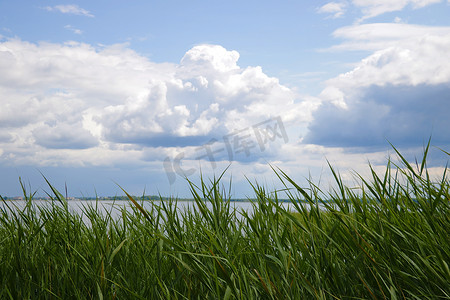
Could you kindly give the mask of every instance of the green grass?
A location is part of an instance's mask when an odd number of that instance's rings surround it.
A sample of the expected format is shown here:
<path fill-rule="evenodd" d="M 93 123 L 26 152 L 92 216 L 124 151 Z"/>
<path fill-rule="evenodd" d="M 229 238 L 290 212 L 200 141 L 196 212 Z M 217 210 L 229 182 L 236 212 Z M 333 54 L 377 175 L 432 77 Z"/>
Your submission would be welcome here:
<path fill-rule="evenodd" d="M 85 222 L 82 215 L 71 213 L 64 197 L 49 183 L 53 201 L 48 207 L 33 204 L 33 193 L 23 192 L 28 205 L 18 210 L 12 201 L 4 201 L 0 213 L 0 299 L 450 299 L 450 205 L 449 182 L 446 171 L 438 178 L 431 178 L 426 167 L 428 144 L 420 165 L 412 166 L 399 154 L 401 165 L 395 166 L 389 161 L 384 176 L 379 176 L 372 170 L 372 178 L 359 178 L 362 187 L 358 190 L 346 187 L 337 172 L 330 166 L 336 182 L 336 189 L 324 193 L 312 182 L 306 187 L 299 187 L 284 171 L 274 168 L 275 173 L 286 187 L 283 191 L 269 193 L 264 187 L 254 184 L 253 213 L 239 218 L 222 186 L 220 177 L 209 181 L 202 179 L 199 187 L 188 181 L 195 204 L 190 209 L 179 210 L 176 199 L 152 202 L 147 210 L 128 194 L 133 211 L 122 209 L 120 218 L 99 212 L 94 205 L 86 206 L 83 211 Z M 285 211 L 277 196 L 290 198 L 295 211 Z M 211 202 L 212 209 L 207 208 L 205 201 Z M 320 210 L 319 203 L 327 208 Z"/>

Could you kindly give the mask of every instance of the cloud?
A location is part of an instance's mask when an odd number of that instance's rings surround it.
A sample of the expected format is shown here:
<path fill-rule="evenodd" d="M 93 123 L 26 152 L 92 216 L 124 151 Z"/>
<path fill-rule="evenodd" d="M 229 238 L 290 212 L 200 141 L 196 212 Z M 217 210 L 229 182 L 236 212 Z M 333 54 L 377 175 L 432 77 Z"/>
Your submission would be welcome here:
<path fill-rule="evenodd" d="M 0 143 L 5 142 L 10 142 L 12 140 L 12 136 L 7 132 L 4 132 L 0 131 Z"/>
<path fill-rule="evenodd" d="M 346 109 L 339 108 L 330 103 L 326 103 L 315 113 L 315 119 L 310 126 L 311 133 L 305 141 L 311 143 L 334 147 L 361 147 L 365 150 L 371 147 L 377 149 L 386 146 L 387 139 L 397 146 L 408 147 L 420 145 L 428 137 L 432 135 L 434 144 L 450 145 L 447 128 L 450 128 L 450 121 L 448 117 L 450 110 L 448 104 L 450 100 L 450 84 L 434 85 L 424 85 L 415 86 L 405 85 L 396 86 L 392 85 L 380 86 L 374 85 L 360 92 L 359 98 L 351 100 Z"/>
<path fill-rule="evenodd" d="M 52 124 L 44 124 L 35 128 L 32 132 L 37 144 L 46 148 L 57 149 L 84 149 L 93 147 L 98 144 L 98 140 L 87 130 L 83 128 L 81 123 L 77 124 L 67 124 L 63 123 L 61 124 L 56 123 Z"/>
<path fill-rule="evenodd" d="M 309 127 L 310 131 L 304 142 L 336 147 L 371 147 L 375 149 L 385 144 L 387 139 L 397 145 L 409 146 L 420 144 L 432 134 L 434 142 L 449 146 L 450 141 L 447 131 L 450 125 L 447 117 L 450 113 L 450 58 L 450 33 L 447 28 L 437 28 L 427 31 L 428 27 L 412 26 L 401 26 L 404 30 L 399 30 L 398 24 L 391 24 L 392 32 L 386 29 L 390 26 L 378 24 L 372 34 L 381 42 L 376 48 L 382 45 L 389 47 L 375 52 L 357 64 L 353 70 L 327 81 L 326 86 L 320 96 L 323 101 L 322 105 L 314 114 L 314 120 Z M 348 37 L 353 38 L 359 43 L 359 34 L 354 34 L 359 30 L 364 33 L 367 29 L 367 25 L 354 26 Z"/>
<path fill-rule="evenodd" d="M 331 47 L 326 51 L 358 51 L 362 50 L 369 51 L 381 50 L 389 47 L 402 46 L 414 47 L 416 42 L 421 42 L 421 39 L 431 36 L 439 37 L 440 36 L 448 36 L 450 33 L 450 27 L 429 26 L 395 23 L 373 23 L 366 24 L 347 26 L 338 29 L 333 32 L 333 37 L 341 39 L 345 39 L 343 43 Z"/>
<path fill-rule="evenodd" d="M 286 127 L 293 126 L 289 133 L 294 140 L 306 132 L 307 125 L 312 119 L 312 112 L 318 105 L 317 98 L 301 98 L 293 91 L 279 83 L 278 79 L 265 74 L 260 66 L 241 67 L 238 63 L 239 53 L 216 45 L 198 45 L 188 51 L 178 64 L 152 62 L 128 48 L 127 44 L 96 47 L 82 43 L 70 42 L 62 44 L 46 43 L 35 44 L 15 39 L 10 39 L 0 43 L 0 68 L 8 71 L 0 74 L 0 93 L 3 97 L 0 124 L 9 134 L 0 140 L 0 146 L 4 150 L 0 158 L 13 164 L 32 163 L 40 165 L 77 164 L 113 164 L 125 161 L 135 162 L 150 157 L 162 161 L 161 156 L 174 155 L 184 149 L 194 157 L 196 149 L 214 138 L 220 140 L 226 135 L 236 130 L 251 129 L 253 125 L 280 116 Z M 147 155 L 150 149 L 159 149 L 159 155 Z M 268 147 L 266 153 L 279 149 L 275 147 Z M 242 154 L 235 159 L 249 159 Z"/>
<path fill-rule="evenodd" d="M 187 52 L 181 60 L 181 64 L 184 66 L 194 66 L 198 71 L 200 68 L 205 69 L 212 69 L 221 72 L 225 72 L 239 69 L 237 62 L 239 58 L 239 53 L 233 50 L 229 51 L 222 47 L 218 45 L 198 45 Z"/>
<path fill-rule="evenodd" d="M 318 13 L 322 13 L 333 14 L 332 17 L 333 18 L 338 18 L 343 16 L 345 12 L 345 9 L 347 5 L 347 3 L 343 2 L 330 2 L 320 7 L 317 11 Z"/>
<path fill-rule="evenodd" d="M 60 12 L 66 14 L 72 14 L 77 15 L 90 17 L 94 17 L 95 16 L 88 11 L 82 8 L 77 5 L 71 4 L 67 5 L 64 5 L 48 6 L 44 8 L 48 11 L 55 11 Z"/>
<path fill-rule="evenodd" d="M 442 0 L 399 0 L 395 1 L 383 0 L 352 0 L 354 5 L 361 8 L 364 15 L 360 20 L 361 21 L 366 19 L 371 18 L 387 13 L 402 10 L 409 5 L 414 9 L 418 9 L 433 4 L 442 2 Z"/>
<path fill-rule="evenodd" d="M 383 49 L 376 51 L 371 55 L 360 62 L 355 69 L 350 72 L 340 75 L 338 78 L 328 81 L 329 85 L 338 85 L 367 86 L 373 84 L 381 85 L 389 83 L 396 85 L 401 84 L 408 84 L 415 85 L 423 83 L 430 84 L 440 84 L 448 81 L 450 77 L 450 71 L 448 68 L 450 44 L 450 27 L 431 28 L 424 26 L 416 26 L 401 24 L 377 24 L 371 28 L 375 29 L 373 35 L 378 37 L 379 44 L 373 48 L 383 47 Z M 349 34 L 350 41 L 349 44 L 353 44 L 353 39 L 359 43 L 359 35 L 355 35 Z M 363 33 L 367 26 L 361 25 Z M 399 27 L 406 30 L 397 30 Z M 360 47 L 355 46 L 356 50 Z"/>
<path fill-rule="evenodd" d="M 261 121 L 281 114 L 286 121 L 291 121 L 300 116 L 301 122 L 307 122 L 310 110 L 301 110 L 301 105 L 294 104 L 296 95 L 289 89 L 279 84 L 278 80 L 265 75 L 260 67 L 249 67 L 242 69 L 237 64 L 239 54 L 235 51 L 229 51 L 218 45 L 199 45 L 188 51 L 174 70 L 170 80 L 162 81 L 153 80 L 149 85 L 148 92 L 137 101 L 133 100 L 134 105 L 117 105 L 107 107 L 105 113 L 99 118 L 95 118 L 97 122 L 104 124 L 106 138 L 123 143 L 141 143 L 151 146 L 158 146 L 161 136 L 165 136 L 167 140 L 178 141 L 182 145 L 191 140 L 192 145 L 198 146 L 213 137 L 220 137 L 232 131 L 251 126 Z"/>
<path fill-rule="evenodd" d="M 83 32 L 79 29 L 72 27 L 74 26 L 69 25 L 65 25 L 64 28 L 69 30 L 73 32 L 75 34 L 81 35 Z"/>
<path fill-rule="evenodd" d="M 363 21 L 383 14 L 402 10 L 409 6 L 413 9 L 418 9 L 434 4 L 443 2 L 440 0 L 399 0 L 395 1 L 387 0 L 352 0 L 351 3 L 354 7 L 356 7 L 360 9 L 363 15 L 356 23 L 360 23 Z M 343 2 L 341 1 L 337 2 L 333 1 L 324 5 L 317 9 L 317 13 L 322 13 L 331 14 L 331 18 L 338 18 L 343 16 L 349 6 L 348 2 Z"/>

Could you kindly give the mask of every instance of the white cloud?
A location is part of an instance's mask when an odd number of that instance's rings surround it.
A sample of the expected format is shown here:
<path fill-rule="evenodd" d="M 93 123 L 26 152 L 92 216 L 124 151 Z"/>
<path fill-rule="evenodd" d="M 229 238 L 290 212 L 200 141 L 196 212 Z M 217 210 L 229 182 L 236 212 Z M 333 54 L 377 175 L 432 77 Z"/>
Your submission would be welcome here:
<path fill-rule="evenodd" d="M 423 83 L 428 84 L 438 84 L 446 82 L 450 79 L 449 59 L 450 41 L 450 27 L 433 27 L 403 24 L 381 23 L 375 24 L 357 25 L 336 30 L 334 36 L 348 39 L 341 44 L 331 49 L 350 50 L 376 50 L 373 54 L 360 62 L 355 69 L 328 82 L 347 82 L 352 85 L 365 86 L 372 84 L 383 85 L 388 83 L 393 84 L 408 84 L 415 85 Z"/>
<path fill-rule="evenodd" d="M 239 69 L 237 62 L 239 58 L 239 52 L 232 50 L 233 51 L 228 51 L 224 48 L 218 45 L 198 45 L 188 51 L 182 59 L 180 63 L 184 66 L 192 66 L 195 68 L 205 68 L 210 69 L 212 66 L 212 69 L 221 72 L 225 72 Z"/>
<path fill-rule="evenodd" d="M 450 34 L 450 27 L 427 26 L 419 25 L 396 23 L 370 23 L 372 24 L 353 25 L 340 28 L 333 32 L 333 37 L 337 38 L 344 39 L 343 43 L 333 46 L 327 50 L 335 51 L 333 50 L 345 51 L 354 50 L 358 51 L 362 50 L 371 51 L 380 50 L 392 47 L 408 45 L 408 47 L 414 47 L 417 42 L 421 43 L 421 40 L 429 36 L 446 36 Z"/>
<path fill-rule="evenodd" d="M 398 0 L 394 1 L 388 0 L 352 0 L 354 5 L 361 8 L 364 15 L 361 21 L 365 19 L 371 18 L 386 13 L 403 10 L 406 6 L 411 5 L 413 9 L 417 9 L 433 4 L 442 2 L 442 0 Z"/>
<path fill-rule="evenodd" d="M 68 5 L 64 5 L 48 6 L 44 8 L 48 11 L 57 11 L 66 14 L 71 14 L 85 16 L 89 17 L 93 17 L 95 16 L 88 11 L 82 8 L 77 5 L 71 4 Z"/>
<path fill-rule="evenodd" d="M 363 146 L 378 147 L 385 144 L 387 138 L 395 144 L 408 145 L 419 143 L 432 134 L 435 142 L 447 145 L 450 144 L 447 131 L 450 126 L 450 122 L 447 116 L 450 114 L 450 73 L 450 28 L 443 27 L 437 28 L 400 24 L 372 24 L 348 27 L 337 31 L 339 35 L 350 39 L 341 45 L 346 49 L 360 49 L 366 40 L 374 42 L 365 50 L 380 49 L 358 63 L 354 69 L 326 82 L 326 87 L 320 96 L 325 103 L 316 112 L 306 141 L 329 146 L 354 147 L 358 145 Z"/>
<path fill-rule="evenodd" d="M 9 71 L 0 74 L 0 93 L 2 97 L 2 109 L 0 113 L 0 123 L 8 134 L 0 135 L 0 147 L 4 150 L 0 160 L 12 163 L 59 164 L 117 164 L 116 158 L 138 161 L 151 149 L 159 149 L 159 156 L 152 155 L 153 160 L 159 159 L 176 147 L 196 148 L 213 137 L 219 138 L 233 130 L 245 128 L 276 116 L 281 116 L 285 125 L 296 124 L 295 135 L 304 134 L 312 112 L 319 105 L 314 98 L 300 100 L 292 90 L 280 84 L 277 79 L 266 75 L 259 66 L 241 68 L 238 64 L 239 53 L 216 45 L 199 45 L 188 51 L 179 64 L 155 63 L 129 49 L 126 44 L 95 48 L 90 45 L 73 42 L 62 44 L 43 43 L 35 44 L 13 39 L 0 43 L 0 69 Z M 126 155 L 127 151 L 134 153 L 132 158 Z"/>
<path fill-rule="evenodd" d="M 413 9 L 419 9 L 424 7 L 430 5 L 442 2 L 442 0 L 398 0 L 394 1 L 388 0 L 352 0 L 351 3 L 354 7 L 356 7 L 360 9 L 363 15 L 356 23 L 360 23 L 365 20 L 371 18 L 387 13 L 404 10 L 405 8 L 409 6 Z M 324 5 L 317 9 L 317 13 L 322 13 L 331 14 L 331 18 L 337 18 L 342 17 L 345 13 L 349 4 L 346 0 L 345 2 L 341 1 L 337 2 L 333 1 Z"/>
<path fill-rule="evenodd" d="M 343 16 L 345 12 L 345 8 L 347 7 L 347 3 L 343 2 L 330 2 L 320 7 L 317 11 L 318 13 L 322 13 L 333 14 L 332 17 L 334 18 L 338 18 Z"/>
<path fill-rule="evenodd" d="M 81 35 L 83 32 L 79 29 L 72 27 L 74 26 L 69 25 L 65 25 L 64 28 L 69 30 L 73 32 L 75 34 Z"/>
<path fill-rule="evenodd" d="M 237 64 L 239 54 L 235 51 L 228 51 L 221 46 L 211 45 L 201 45 L 193 48 L 187 52 L 176 69 L 170 81 L 156 81 L 152 83 L 151 91 L 133 106 L 121 106 L 109 107 L 107 112 L 98 122 L 106 122 L 105 128 L 106 136 L 117 142 L 139 142 L 151 144 L 156 143 L 161 140 L 161 135 L 178 137 L 177 143 L 194 143 L 202 136 L 206 138 L 212 134 L 220 136 L 236 129 L 244 128 L 274 116 L 282 114 L 285 121 L 292 121 L 300 116 L 305 125 L 309 117 L 310 110 L 301 110 L 301 105 L 294 105 L 295 94 L 287 88 L 280 85 L 276 78 L 271 78 L 264 74 L 260 67 L 248 67 L 242 70 Z M 142 112 L 151 112 L 146 114 Z"/>

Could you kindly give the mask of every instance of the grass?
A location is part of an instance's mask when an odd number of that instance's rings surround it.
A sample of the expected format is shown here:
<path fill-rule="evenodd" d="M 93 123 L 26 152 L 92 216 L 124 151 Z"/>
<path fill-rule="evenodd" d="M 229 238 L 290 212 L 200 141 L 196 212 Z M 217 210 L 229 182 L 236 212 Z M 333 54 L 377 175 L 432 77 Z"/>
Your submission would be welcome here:
<path fill-rule="evenodd" d="M 179 210 L 176 199 L 153 202 L 146 211 L 140 203 L 126 193 L 134 210 L 121 210 L 121 218 L 112 217 L 111 213 L 100 213 L 94 205 L 84 206 L 83 215 L 71 213 L 64 196 L 49 184 L 53 201 L 47 207 L 33 204 L 33 194 L 23 188 L 26 205 L 23 209 L 14 208 L 14 202 L 3 200 L 0 212 L 0 299 L 450 299 L 450 205 L 449 182 L 446 169 L 439 179 L 431 179 L 426 164 L 429 143 L 420 165 L 412 166 L 399 154 L 401 165 L 397 166 L 389 161 L 384 176 L 379 176 L 373 170 L 371 179 L 360 177 L 361 187 L 358 191 L 345 186 L 337 172 L 330 166 L 337 188 L 325 194 L 312 181 L 307 188 L 299 187 L 283 170 L 273 169 L 286 188 L 283 192 L 267 192 L 264 187 L 254 184 L 253 213 L 238 217 L 239 212 L 230 205 L 229 196 L 221 185 L 221 177 L 208 181 L 202 178 L 200 186 L 188 181 L 195 204 L 189 209 Z M 287 212 L 278 199 L 279 194 L 289 198 L 296 210 Z M 204 201 L 209 201 L 213 207 L 209 210 Z"/>

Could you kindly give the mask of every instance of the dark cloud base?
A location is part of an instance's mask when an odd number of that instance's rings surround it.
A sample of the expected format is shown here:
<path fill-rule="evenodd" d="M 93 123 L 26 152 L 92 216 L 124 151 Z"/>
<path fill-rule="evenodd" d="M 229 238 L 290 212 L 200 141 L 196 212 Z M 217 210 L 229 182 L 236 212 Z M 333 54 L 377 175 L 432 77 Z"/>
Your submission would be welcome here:
<path fill-rule="evenodd" d="M 353 99 L 347 102 L 348 110 L 341 109 L 330 103 L 325 103 L 314 113 L 314 120 L 309 127 L 309 132 L 304 141 L 305 143 L 316 144 L 331 147 L 339 147 L 350 148 L 354 151 L 377 151 L 388 146 L 388 141 L 398 147 L 419 147 L 426 143 L 431 135 L 433 144 L 439 146 L 450 145 L 450 85 L 445 83 L 440 85 L 396 86 L 373 86 L 365 90 L 357 99 Z"/>
<path fill-rule="evenodd" d="M 138 144 L 143 146 L 152 147 L 179 147 L 196 146 L 200 146 L 207 143 L 211 138 L 207 136 L 182 136 L 184 137 L 176 136 L 161 135 L 145 136 L 126 137 L 118 135 L 116 137 L 112 134 L 106 137 L 112 141 L 118 143 L 125 143 Z"/>

